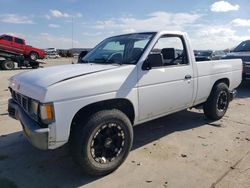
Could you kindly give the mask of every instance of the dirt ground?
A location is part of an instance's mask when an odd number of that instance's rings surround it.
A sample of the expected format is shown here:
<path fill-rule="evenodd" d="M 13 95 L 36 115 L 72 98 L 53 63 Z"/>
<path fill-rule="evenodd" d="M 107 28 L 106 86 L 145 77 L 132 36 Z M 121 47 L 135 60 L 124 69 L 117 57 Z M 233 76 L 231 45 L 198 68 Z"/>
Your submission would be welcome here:
<path fill-rule="evenodd" d="M 105 187 L 109 188 L 116 187 L 132 188 L 139 187 L 152 187 L 156 188 L 161 187 L 177 188 L 181 187 L 194 188 L 207 188 L 211 187 L 222 188 L 250 188 L 250 182 L 250 83 L 245 83 L 238 88 L 238 98 L 231 103 L 228 111 L 224 118 L 219 121 L 211 122 L 205 119 L 202 110 L 187 110 L 134 127 L 134 142 L 132 150 L 129 156 L 123 165 L 116 171 L 108 176 L 96 178 L 90 177 L 82 173 L 78 166 L 73 163 L 69 154 L 67 145 L 54 151 L 41 151 L 30 145 L 23 135 L 19 122 L 8 117 L 7 110 L 7 101 L 9 97 L 8 84 L 8 80 L 11 76 L 24 71 L 29 71 L 32 69 L 22 69 L 11 71 L 0 71 L 0 188 L 23 187 L 23 188 L 46 187 L 85 187 L 96 188 Z M 44 67 L 71 63 L 73 59 L 58 59 L 56 60 L 45 60 Z"/>

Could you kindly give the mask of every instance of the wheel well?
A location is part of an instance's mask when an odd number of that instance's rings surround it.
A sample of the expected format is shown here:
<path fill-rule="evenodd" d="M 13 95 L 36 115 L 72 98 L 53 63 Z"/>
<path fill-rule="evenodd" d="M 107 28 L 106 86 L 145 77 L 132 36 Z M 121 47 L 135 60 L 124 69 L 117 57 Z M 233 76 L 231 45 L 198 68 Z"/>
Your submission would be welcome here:
<path fill-rule="evenodd" d="M 210 92 L 208 98 L 210 96 L 216 85 L 218 85 L 220 83 L 224 83 L 229 87 L 230 86 L 230 82 L 228 78 L 224 78 L 217 80 L 214 84 Z M 194 108 L 198 107 L 204 104 L 206 102 L 199 104 L 194 106 Z"/>
<path fill-rule="evenodd" d="M 125 114 L 126 114 L 129 119 L 131 122 L 132 125 L 134 122 L 135 114 L 133 105 L 129 100 L 125 99 L 112 99 L 110 100 L 106 100 L 90 104 L 84 107 L 77 112 L 74 117 L 71 124 L 71 130 L 78 121 L 85 122 L 89 116 L 101 110 L 113 109 L 117 109 L 121 111 Z"/>
<path fill-rule="evenodd" d="M 217 84 L 221 83 L 225 83 L 228 87 L 230 86 L 230 82 L 228 78 L 222 78 L 224 79 L 220 79 L 215 82 L 213 86 L 213 89 Z"/>
<path fill-rule="evenodd" d="M 39 57 L 39 53 L 35 51 L 31 51 L 29 55 L 33 53 L 36 53 Z"/>
<path fill-rule="evenodd" d="M 210 94 L 211 94 L 215 86 L 219 84 L 220 83 L 224 83 L 229 87 L 230 86 L 230 82 L 228 78 L 224 78 L 217 80 L 214 84 L 210 92 Z"/>

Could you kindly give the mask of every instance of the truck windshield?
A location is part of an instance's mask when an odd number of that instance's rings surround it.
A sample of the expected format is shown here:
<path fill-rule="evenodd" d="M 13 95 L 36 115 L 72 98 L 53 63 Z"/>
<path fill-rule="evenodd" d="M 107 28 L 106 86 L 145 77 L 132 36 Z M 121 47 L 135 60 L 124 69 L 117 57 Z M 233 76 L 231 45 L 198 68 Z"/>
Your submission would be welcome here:
<path fill-rule="evenodd" d="M 108 64 L 112 63 L 117 64 L 136 64 L 139 59 L 147 46 L 153 37 L 155 33 L 136 33 L 134 34 L 130 34 L 112 37 L 104 40 L 92 50 L 82 59 L 82 63 L 95 63 Z"/>
<path fill-rule="evenodd" d="M 243 52 L 250 51 L 250 40 L 246 41 L 245 41 L 239 44 L 233 51 L 234 52 Z"/>

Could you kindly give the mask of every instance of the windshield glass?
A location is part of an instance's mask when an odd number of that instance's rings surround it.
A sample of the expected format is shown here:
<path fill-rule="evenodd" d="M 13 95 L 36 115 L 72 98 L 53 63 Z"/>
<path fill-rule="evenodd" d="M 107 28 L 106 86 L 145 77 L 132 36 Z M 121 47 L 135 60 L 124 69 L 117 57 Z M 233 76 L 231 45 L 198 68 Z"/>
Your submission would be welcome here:
<path fill-rule="evenodd" d="M 233 51 L 234 52 L 239 52 L 250 51 L 250 39 L 249 41 L 245 41 L 239 44 Z"/>
<path fill-rule="evenodd" d="M 106 39 L 98 45 L 82 59 L 82 63 L 98 63 L 107 64 L 111 63 L 120 64 L 136 64 L 139 59 L 147 46 L 153 37 L 155 33 L 136 33 L 134 34 L 123 35 L 119 36 L 113 37 Z"/>

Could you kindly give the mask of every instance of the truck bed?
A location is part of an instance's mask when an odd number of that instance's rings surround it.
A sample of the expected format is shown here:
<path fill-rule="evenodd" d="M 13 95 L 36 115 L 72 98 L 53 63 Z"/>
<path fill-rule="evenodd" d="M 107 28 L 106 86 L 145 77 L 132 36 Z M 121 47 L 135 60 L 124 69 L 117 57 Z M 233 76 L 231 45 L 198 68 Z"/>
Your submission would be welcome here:
<path fill-rule="evenodd" d="M 208 61 L 196 62 L 197 66 L 197 77 L 194 78 L 197 80 L 197 91 L 196 98 L 194 104 L 196 105 L 206 101 L 214 84 L 214 80 L 218 80 L 221 78 L 230 78 L 229 89 L 230 90 L 234 89 L 236 87 L 241 83 L 242 77 L 242 61 L 239 59 L 234 59 L 230 60 L 216 60 Z"/>

